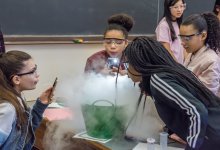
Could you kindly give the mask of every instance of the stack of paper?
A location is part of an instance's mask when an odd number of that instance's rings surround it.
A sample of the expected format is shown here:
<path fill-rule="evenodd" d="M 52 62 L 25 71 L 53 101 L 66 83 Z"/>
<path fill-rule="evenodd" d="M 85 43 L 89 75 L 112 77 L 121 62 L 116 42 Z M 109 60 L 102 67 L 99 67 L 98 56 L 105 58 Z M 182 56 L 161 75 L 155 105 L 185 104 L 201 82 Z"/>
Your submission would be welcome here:
<path fill-rule="evenodd" d="M 79 133 L 72 137 L 75 138 L 79 138 L 88 140 L 95 141 L 102 143 L 106 143 L 112 139 L 103 139 L 92 137 L 87 134 L 88 133 L 84 131 L 84 132 Z"/>
<path fill-rule="evenodd" d="M 147 150 L 147 143 L 139 143 L 132 149 L 135 150 Z M 183 148 L 179 148 L 173 147 L 168 146 L 167 149 L 168 150 L 185 150 Z M 153 150 L 161 150 L 160 145 L 156 144 L 153 145 L 155 145 L 155 149 Z"/>

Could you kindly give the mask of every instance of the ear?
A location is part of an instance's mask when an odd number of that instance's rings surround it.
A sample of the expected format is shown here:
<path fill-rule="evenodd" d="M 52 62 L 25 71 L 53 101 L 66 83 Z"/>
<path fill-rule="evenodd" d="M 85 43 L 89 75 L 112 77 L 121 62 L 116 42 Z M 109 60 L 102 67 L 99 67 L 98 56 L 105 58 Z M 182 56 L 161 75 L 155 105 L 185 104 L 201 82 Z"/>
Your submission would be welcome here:
<path fill-rule="evenodd" d="M 201 34 L 202 40 L 205 41 L 207 37 L 207 32 L 205 31 L 204 30 Z"/>
<path fill-rule="evenodd" d="M 16 75 L 15 74 L 12 78 L 12 81 L 13 85 L 19 85 L 20 83 L 20 77 Z"/>
<path fill-rule="evenodd" d="M 125 41 L 125 49 L 129 43 L 127 39 Z"/>

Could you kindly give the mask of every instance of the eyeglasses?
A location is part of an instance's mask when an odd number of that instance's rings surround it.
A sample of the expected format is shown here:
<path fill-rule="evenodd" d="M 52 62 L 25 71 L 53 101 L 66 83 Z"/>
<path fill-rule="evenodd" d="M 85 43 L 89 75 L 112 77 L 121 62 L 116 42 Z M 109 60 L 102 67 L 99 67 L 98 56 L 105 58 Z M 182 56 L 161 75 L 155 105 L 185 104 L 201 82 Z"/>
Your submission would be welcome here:
<path fill-rule="evenodd" d="M 130 74 L 134 76 L 141 77 L 143 75 L 139 74 L 136 74 L 129 70 L 129 65 L 128 61 L 124 61 L 123 63 L 125 68 L 128 72 Z"/>
<path fill-rule="evenodd" d="M 187 41 L 187 42 L 191 40 L 193 36 L 196 36 L 201 34 L 201 32 L 199 32 L 194 34 L 188 35 L 179 35 L 179 37 L 180 37 L 182 41 Z"/>
<path fill-rule="evenodd" d="M 110 38 L 104 38 L 104 43 L 109 45 L 114 43 L 116 45 L 120 45 L 126 40 L 124 39 Z"/>
<path fill-rule="evenodd" d="M 186 3 L 183 4 L 174 6 L 170 6 L 170 9 L 173 9 L 178 10 L 180 8 L 182 10 L 186 9 Z"/>
<path fill-rule="evenodd" d="M 35 67 L 30 71 L 29 72 L 16 74 L 18 76 L 31 75 L 31 74 L 36 75 L 37 73 L 37 65 L 35 65 Z"/>

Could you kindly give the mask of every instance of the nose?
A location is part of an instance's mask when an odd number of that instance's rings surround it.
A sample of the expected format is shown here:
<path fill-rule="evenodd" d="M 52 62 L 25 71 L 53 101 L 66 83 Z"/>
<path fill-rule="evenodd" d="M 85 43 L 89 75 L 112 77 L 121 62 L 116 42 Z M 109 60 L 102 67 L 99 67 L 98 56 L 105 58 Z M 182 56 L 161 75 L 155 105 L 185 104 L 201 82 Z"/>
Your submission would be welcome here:
<path fill-rule="evenodd" d="M 116 43 L 115 42 L 111 42 L 111 48 L 116 48 Z"/>
<path fill-rule="evenodd" d="M 178 7 L 177 9 L 179 12 L 183 10 L 181 7 Z"/>
<path fill-rule="evenodd" d="M 35 74 L 36 78 L 39 78 L 40 76 L 40 75 L 37 71 Z"/>
<path fill-rule="evenodd" d="M 185 43 L 182 39 L 181 41 L 181 45 L 184 46 L 185 44 Z"/>

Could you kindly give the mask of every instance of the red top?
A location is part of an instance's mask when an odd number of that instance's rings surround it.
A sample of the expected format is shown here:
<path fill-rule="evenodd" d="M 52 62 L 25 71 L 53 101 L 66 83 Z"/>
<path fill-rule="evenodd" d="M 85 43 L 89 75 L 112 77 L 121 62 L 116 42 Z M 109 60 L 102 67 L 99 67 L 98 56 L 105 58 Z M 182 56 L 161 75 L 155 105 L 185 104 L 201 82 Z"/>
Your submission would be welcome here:
<path fill-rule="evenodd" d="M 110 56 L 107 52 L 106 50 L 101 50 L 103 51 L 100 51 L 94 54 L 88 58 L 86 63 L 85 70 L 84 69 L 85 73 L 89 73 L 93 72 L 96 73 L 100 73 L 101 70 L 104 69 L 105 65 L 107 65 L 107 61 Z M 122 69 L 125 69 L 126 68 L 123 63 L 121 66 Z"/>

